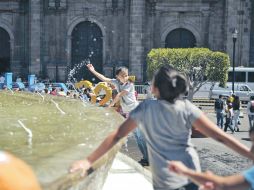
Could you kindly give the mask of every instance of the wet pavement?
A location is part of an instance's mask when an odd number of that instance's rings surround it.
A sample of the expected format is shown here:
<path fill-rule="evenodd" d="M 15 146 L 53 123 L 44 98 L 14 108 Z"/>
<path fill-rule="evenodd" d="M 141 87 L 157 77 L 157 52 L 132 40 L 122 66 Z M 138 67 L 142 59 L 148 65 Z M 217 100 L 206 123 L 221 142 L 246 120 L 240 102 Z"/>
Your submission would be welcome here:
<path fill-rule="evenodd" d="M 199 154 L 200 158 L 202 171 L 209 170 L 217 174 L 222 175 L 229 175 L 237 173 L 242 171 L 248 168 L 253 165 L 252 161 L 236 153 L 222 144 L 217 142 L 210 138 L 192 138 L 192 141 L 196 148 Z M 249 141 L 248 128 L 249 130 L 248 116 L 244 113 L 241 119 L 241 125 L 239 125 L 240 131 L 233 134 L 229 131 L 227 133 L 234 136 L 236 138 L 244 144 L 249 147 L 251 146 L 251 142 Z M 121 152 L 126 155 L 137 161 L 141 160 L 141 154 L 138 149 L 133 135 L 130 135 L 128 139 L 127 146 L 122 146 Z M 209 112 L 207 115 L 214 123 L 216 118 L 214 113 Z"/>

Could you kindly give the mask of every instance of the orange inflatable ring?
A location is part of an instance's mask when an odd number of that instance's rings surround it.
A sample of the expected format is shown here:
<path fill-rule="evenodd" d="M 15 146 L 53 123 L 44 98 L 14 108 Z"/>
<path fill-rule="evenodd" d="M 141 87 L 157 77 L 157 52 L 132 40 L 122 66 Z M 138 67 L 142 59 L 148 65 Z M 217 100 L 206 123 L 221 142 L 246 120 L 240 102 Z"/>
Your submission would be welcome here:
<path fill-rule="evenodd" d="M 90 90 L 93 86 L 91 82 L 87 80 L 83 80 L 75 84 L 75 87 L 78 88 L 82 88 L 84 86 L 86 88 L 90 88 Z"/>
<path fill-rule="evenodd" d="M 102 89 L 106 92 L 106 96 L 101 100 L 100 99 L 99 103 L 101 106 L 105 105 L 109 100 L 110 102 L 110 100 L 112 96 L 112 89 L 106 85 L 106 83 L 101 82 L 97 84 L 93 91 L 93 93 L 96 95 L 91 97 L 91 101 L 92 103 L 96 103 L 96 98 L 99 94 Z"/>
<path fill-rule="evenodd" d="M 134 83 L 136 78 L 135 76 L 129 76 L 128 81 L 129 79 L 129 81 Z"/>
<path fill-rule="evenodd" d="M 30 167 L 23 161 L 19 159 L 8 153 L 0 151 L 0 189 L 3 190 L 41 190 L 41 189 L 34 173 Z"/>

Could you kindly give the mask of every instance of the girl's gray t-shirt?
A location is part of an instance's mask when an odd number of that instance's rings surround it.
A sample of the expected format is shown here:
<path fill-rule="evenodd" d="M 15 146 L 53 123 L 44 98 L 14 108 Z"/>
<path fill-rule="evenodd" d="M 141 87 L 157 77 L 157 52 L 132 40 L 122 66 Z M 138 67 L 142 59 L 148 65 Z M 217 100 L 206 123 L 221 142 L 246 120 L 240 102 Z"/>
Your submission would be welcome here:
<path fill-rule="evenodd" d="M 163 100 L 145 100 L 134 110 L 130 114 L 130 118 L 136 121 L 136 122 L 141 128 L 145 136 L 148 149 L 149 159 L 153 176 L 153 185 L 155 190 L 163 190 L 176 189 L 190 182 L 187 178 L 176 175 L 168 170 L 168 162 L 171 160 L 178 160 L 183 162 L 188 167 L 200 171 L 200 167 L 199 158 L 191 142 L 192 125 L 201 115 L 201 110 L 187 100 L 178 100 L 173 104 Z"/>

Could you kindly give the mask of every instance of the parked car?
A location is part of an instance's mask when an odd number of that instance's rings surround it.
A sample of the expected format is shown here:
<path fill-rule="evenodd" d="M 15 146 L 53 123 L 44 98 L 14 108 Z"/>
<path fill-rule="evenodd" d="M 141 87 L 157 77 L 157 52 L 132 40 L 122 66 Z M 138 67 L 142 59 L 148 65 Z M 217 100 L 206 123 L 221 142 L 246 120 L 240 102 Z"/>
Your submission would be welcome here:
<path fill-rule="evenodd" d="M 240 101 L 249 101 L 250 97 L 250 96 L 254 96 L 254 91 L 252 91 L 250 87 L 246 84 L 235 84 L 234 89 L 234 94 L 240 98 Z M 220 96 L 218 95 L 229 96 L 233 93 L 232 88 L 232 84 L 229 85 L 229 84 L 224 88 L 219 86 L 218 84 L 213 85 L 215 86 L 211 86 L 209 93 L 209 99 L 216 99 Z"/>

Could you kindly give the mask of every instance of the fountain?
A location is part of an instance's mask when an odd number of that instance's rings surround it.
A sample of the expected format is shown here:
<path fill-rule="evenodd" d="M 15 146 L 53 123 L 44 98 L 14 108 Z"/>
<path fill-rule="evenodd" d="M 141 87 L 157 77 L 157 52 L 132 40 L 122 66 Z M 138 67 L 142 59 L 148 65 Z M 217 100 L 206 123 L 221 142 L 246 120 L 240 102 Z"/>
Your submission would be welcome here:
<path fill-rule="evenodd" d="M 68 168 L 73 161 L 84 158 L 95 149 L 110 132 L 116 129 L 123 120 L 121 116 L 112 110 L 94 106 L 87 103 L 82 103 L 78 100 L 26 92 L 14 92 L 14 94 L 7 90 L 2 90 L 0 93 L 0 121 L 1 125 L 0 132 L 0 144 L 1 150 L 10 152 L 27 162 L 33 169 L 43 189 L 52 190 L 60 189 L 63 190 L 68 189 L 73 190 L 83 189 L 90 190 L 97 190 L 101 189 L 107 174 L 107 171 L 110 167 L 116 153 L 124 142 L 124 140 L 115 145 L 111 150 L 95 163 L 90 171 L 88 176 L 82 177 L 79 172 L 72 174 L 68 174 Z"/>

